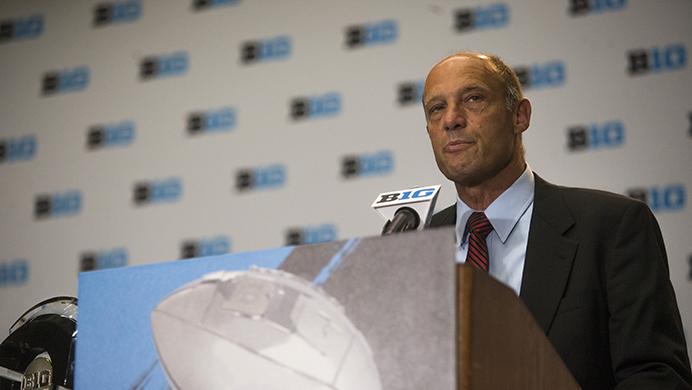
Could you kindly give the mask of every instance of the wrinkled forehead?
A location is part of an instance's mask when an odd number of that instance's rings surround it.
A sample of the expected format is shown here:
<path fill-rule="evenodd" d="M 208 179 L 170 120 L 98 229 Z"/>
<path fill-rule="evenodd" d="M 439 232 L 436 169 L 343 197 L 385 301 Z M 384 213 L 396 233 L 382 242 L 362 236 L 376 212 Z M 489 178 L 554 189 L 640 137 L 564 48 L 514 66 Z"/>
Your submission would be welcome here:
<path fill-rule="evenodd" d="M 480 84 L 483 86 L 492 90 L 502 89 L 502 83 L 496 70 L 490 61 L 486 56 L 474 54 L 461 54 L 443 59 L 432 68 L 425 80 L 424 97 L 441 85 L 444 85 L 450 82 L 464 82 Z"/>

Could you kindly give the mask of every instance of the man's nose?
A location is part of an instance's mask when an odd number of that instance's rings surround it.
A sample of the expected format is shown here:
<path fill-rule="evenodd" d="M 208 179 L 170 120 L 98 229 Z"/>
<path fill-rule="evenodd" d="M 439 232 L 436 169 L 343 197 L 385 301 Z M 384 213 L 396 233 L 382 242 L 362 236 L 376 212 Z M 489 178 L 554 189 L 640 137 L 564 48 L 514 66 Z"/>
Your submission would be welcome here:
<path fill-rule="evenodd" d="M 460 107 L 455 106 L 451 106 L 446 111 L 443 118 L 443 126 L 446 131 L 449 131 L 464 128 L 466 125 L 466 119 Z"/>

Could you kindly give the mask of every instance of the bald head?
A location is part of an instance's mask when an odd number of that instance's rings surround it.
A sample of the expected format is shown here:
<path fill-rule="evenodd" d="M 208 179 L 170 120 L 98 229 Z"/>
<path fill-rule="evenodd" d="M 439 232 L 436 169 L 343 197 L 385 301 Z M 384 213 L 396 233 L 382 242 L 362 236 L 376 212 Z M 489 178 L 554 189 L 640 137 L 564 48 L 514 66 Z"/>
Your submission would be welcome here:
<path fill-rule="evenodd" d="M 473 52 L 461 51 L 444 58 L 434 65 L 430 72 L 426 81 L 424 90 L 427 90 L 428 80 L 430 76 L 436 68 L 448 62 L 466 59 L 476 60 L 483 64 L 488 71 L 499 81 L 504 92 L 506 106 L 509 111 L 516 109 L 519 102 L 523 99 L 523 95 L 520 82 L 515 72 L 497 56 L 493 55 Z M 424 91 L 423 104 L 425 105 L 425 93 Z"/>

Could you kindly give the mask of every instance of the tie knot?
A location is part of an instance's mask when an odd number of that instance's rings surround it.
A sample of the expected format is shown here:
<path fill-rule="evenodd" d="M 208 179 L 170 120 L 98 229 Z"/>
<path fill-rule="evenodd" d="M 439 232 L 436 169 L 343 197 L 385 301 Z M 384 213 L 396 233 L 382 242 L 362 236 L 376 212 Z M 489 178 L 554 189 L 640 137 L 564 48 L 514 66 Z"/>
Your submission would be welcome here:
<path fill-rule="evenodd" d="M 493 230 L 492 226 L 487 218 L 483 212 L 474 212 L 469 218 L 467 222 L 467 227 L 471 232 L 484 238 Z"/>

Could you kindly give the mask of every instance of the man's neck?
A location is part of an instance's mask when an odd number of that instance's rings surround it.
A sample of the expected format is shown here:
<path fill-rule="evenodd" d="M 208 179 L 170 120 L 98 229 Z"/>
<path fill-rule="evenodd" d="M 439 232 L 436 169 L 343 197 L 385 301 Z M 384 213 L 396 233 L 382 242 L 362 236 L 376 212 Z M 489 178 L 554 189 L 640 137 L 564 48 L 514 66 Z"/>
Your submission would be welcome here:
<path fill-rule="evenodd" d="M 475 186 L 463 186 L 458 183 L 455 183 L 458 195 L 463 202 L 471 208 L 475 210 L 484 210 L 496 199 L 514 183 L 524 171 L 527 166 L 523 160 L 511 163 L 495 176 Z"/>

